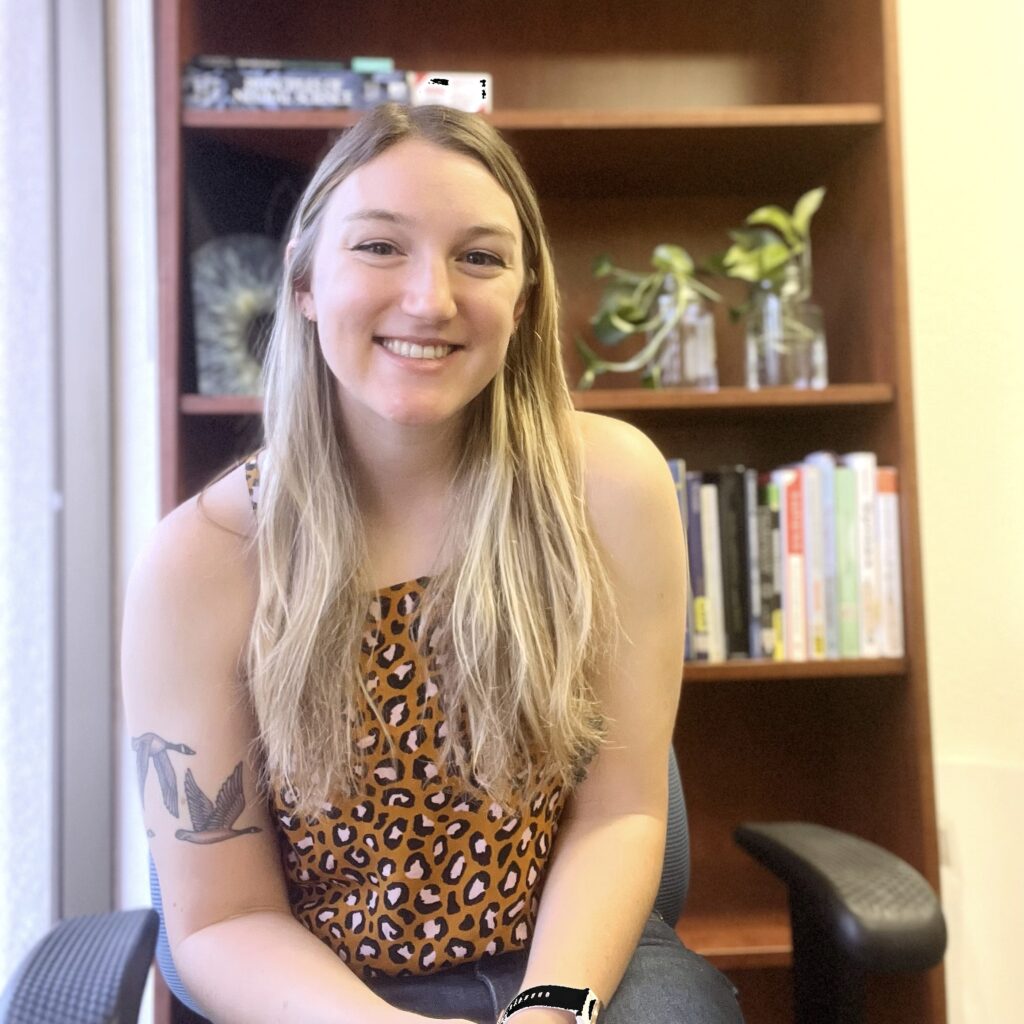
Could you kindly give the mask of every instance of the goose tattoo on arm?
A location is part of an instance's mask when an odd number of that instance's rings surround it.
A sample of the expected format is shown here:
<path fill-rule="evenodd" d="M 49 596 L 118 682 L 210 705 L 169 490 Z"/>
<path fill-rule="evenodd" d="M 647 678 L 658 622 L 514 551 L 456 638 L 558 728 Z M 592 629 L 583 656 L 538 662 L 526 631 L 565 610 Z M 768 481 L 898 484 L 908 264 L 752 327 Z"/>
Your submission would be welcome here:
<path fill-rule="evenodd" d="M 196 752 L 183 743 L 170 743 L 154 733 L 148 732 L 131 739 L 132 748 L 135 752 L 140 795 L 144 803 L 145 795 L 145 785 L 150 761 L 152 760 L 159 782 L 164 805 L 175 818 L 179 817 L 179 803 L 176 776 L 167 751 L 174 751 L 188 755 L 192 755 Z"/>
<path fill-rule="evenodd" d="M 214 804 L 197 785 L 190 768 L 186 772 L 184 787 L 192 821 L 192 830 L 179 829 L 174 833 L 177 839 L 198 844 L 210 844 L 223 841 L 240 835 L 261 832 L 260 828 L 253 826 L 237 829 L 231 827 L 244 809 L 244 797 L 242 783 L 242 762 L 240 761 L 221 787 Z"/>

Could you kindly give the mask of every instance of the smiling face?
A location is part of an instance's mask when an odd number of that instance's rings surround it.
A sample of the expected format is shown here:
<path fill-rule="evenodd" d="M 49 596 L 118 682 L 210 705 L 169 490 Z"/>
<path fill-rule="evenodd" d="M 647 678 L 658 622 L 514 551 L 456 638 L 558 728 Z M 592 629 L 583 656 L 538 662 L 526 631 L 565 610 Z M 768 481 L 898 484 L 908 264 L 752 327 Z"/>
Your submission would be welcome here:
<path fill-rule="evenodd" d="M 479 161 L 422 140 L 407 138 L 345 177 L 328 200 L 315 249 L 308 291 L 296 293 L 303 314 L 316 321 L 320 347 L 335 380 L 346 429 L 375 428 L 382 420 L 413 427 L 451 423 L 503 367 L 509 339 L 526 302 L 520 298 L 524 281 L 522 231 L 513 201 Z"/>

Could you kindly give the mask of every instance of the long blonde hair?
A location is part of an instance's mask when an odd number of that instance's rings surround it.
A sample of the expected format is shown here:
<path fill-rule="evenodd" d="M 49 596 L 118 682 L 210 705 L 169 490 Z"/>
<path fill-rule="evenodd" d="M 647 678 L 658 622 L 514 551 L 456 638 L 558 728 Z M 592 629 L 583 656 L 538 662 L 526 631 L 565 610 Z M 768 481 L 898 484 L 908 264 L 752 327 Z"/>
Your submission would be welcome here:
<path fill-rule="evenodd" d="M 544 785 L 560 784 L 570 793 L 606 736 L 606 724 L 592 681 L 609 649 L 615 618 L 610 588 L 586 517 L 582 446 L 561 361 L 557 288 L 548 239 L 534 191 L 512 149 L 484 119 L 441 106 L 406 107 L 390 102 L 372 109 L 338 139 L 319 165 L 294 211 L 288 237 L 296 243 L 281 286 L 264 367 L 265 469 L 253 543 L 259 548 L 259 597 L 243 667 L 259 730 L 260 787 L 288 786 L 299 813 L 314 816 L 326 803 L 353 796 L 359 789 L 361 756 L 354 745 L 365 725 L 356 695 L 362 691 L 394 753 L 394 745 L 368 688 L 360 651 L 373 589 L 366 572 L 367 550 L 331 374 L 316 343 L 315 326 L 301 315 L 295 291 L 307 290 L 325 206 L 332 192 L 349 174 L 404 138 L 419 138 L 480 161 L 513 200 L 522 226 L 528 300 L 510 343 L 504 368 L 467 408 L 451 516 L 442 548 L 452 556 L 425 589 L 419 634 L 442 668 L 441 697 L 450 726 L 440 751 L 442 761 L 471 794 L 505 802 L 522 800 Z"/>

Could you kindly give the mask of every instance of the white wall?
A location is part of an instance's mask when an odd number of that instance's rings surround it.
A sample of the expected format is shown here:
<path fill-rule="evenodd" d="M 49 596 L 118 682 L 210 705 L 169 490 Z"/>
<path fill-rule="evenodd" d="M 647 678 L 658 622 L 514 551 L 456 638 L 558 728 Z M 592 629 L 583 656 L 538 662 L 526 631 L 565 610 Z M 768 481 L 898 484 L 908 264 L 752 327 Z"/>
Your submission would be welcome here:
<path fill-rule="evenodd" d="M 1024 934 L 1024 873 L 1018 853 L 1024 845 L 1024 542 L 1019 521 L 1024 504 L 1024 320 L 1017 309 L 1021 243 L 1024 233 L 1024 85 L 1016 69 L 1024 56 L 1024 5 L 1018 0 L 898 0 L 912 337 L 933 735 L 943 853 L 943 894 L 952 938 L 946 964 L 951 1024 L 992 1024 L 1021 1018 L 1010 968 Z"/>

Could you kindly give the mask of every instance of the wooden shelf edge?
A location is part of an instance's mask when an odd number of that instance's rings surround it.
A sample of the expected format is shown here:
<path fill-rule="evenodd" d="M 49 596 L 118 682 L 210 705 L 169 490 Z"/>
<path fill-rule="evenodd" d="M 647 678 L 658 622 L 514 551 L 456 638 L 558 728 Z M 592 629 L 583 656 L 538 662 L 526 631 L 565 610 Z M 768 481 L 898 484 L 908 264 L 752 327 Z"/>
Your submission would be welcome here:
<path fill-rule="evenodd" d="M 774 967 L 790 967 L 792 963 L 792 939 L 788 916 L 784 913 L 726 917 L 695 917 L 684 913 L 675 927 L 675 932 L 686 947 L 706 958 L 716 967 L 722 970 L 756 969 Z"/>
<path fill-rule="evenodd" d="M 713 392 L 700 392 L 678 388 L 649 389 L 637 388 L 602 388 L 572 392 L 574 405 L 578 410 L 617 412 L 659 410 L 687 411 L 710 410 L 784 410 L 844 406 L 886 405 L 894 402 L 894 387 L 886 384 L 832 385 L 822 390 L 775 388 L 753 391 L 739 387 L 725 387 Z M 181 413 L 192 415 L 259 415 L 262 409 L 262 397 L 255 396 L 182 394 L 180 402 Z"/>
<path fill-rule="evenodd" d="M 894 402 L 895 388 L 888 384 L 836 384 L 820 390 L 809 390 L 790 388 L 767 388 L 756 391 L 741 387 L 723 387 L 714 392 L 679 388 L 646 389 L 642 388 L 597 388 L 573 392 L 573 399 L 577 409 L 592 411 L 667 410 L 752 410 L 789 409 L 809 407 L 884 405 Z"/>
<path fill-rule="evenodd" d="M 519 109 L 499 110 L 482 116 L 501 130 L 593 130 L 677 129 L 864 126 L 879 125 L 884 119 L 882 105 L 869 103 L 844 104 L 795 104 L 675 108 L 662 110 L 640 109 L 609 110 L 595 109 Z M 182 107 L 181 122 L 185 128 L 242 129 L 321 130 L 341 129 L 353 125 L 366 111 L 360 110 L 209 110 Z"/>
<path fill-rule="evenodd" d="M 738 659 L 722 663 L 686 662 L 684 669 L 685 684 L 744 681 L 805 679 L 822 680 L 848 678 L 891 678 L 905 677 L 910 669 L 907 658 L 864 658 L 798 662 L 790 661 L 746 660 Z"/>

